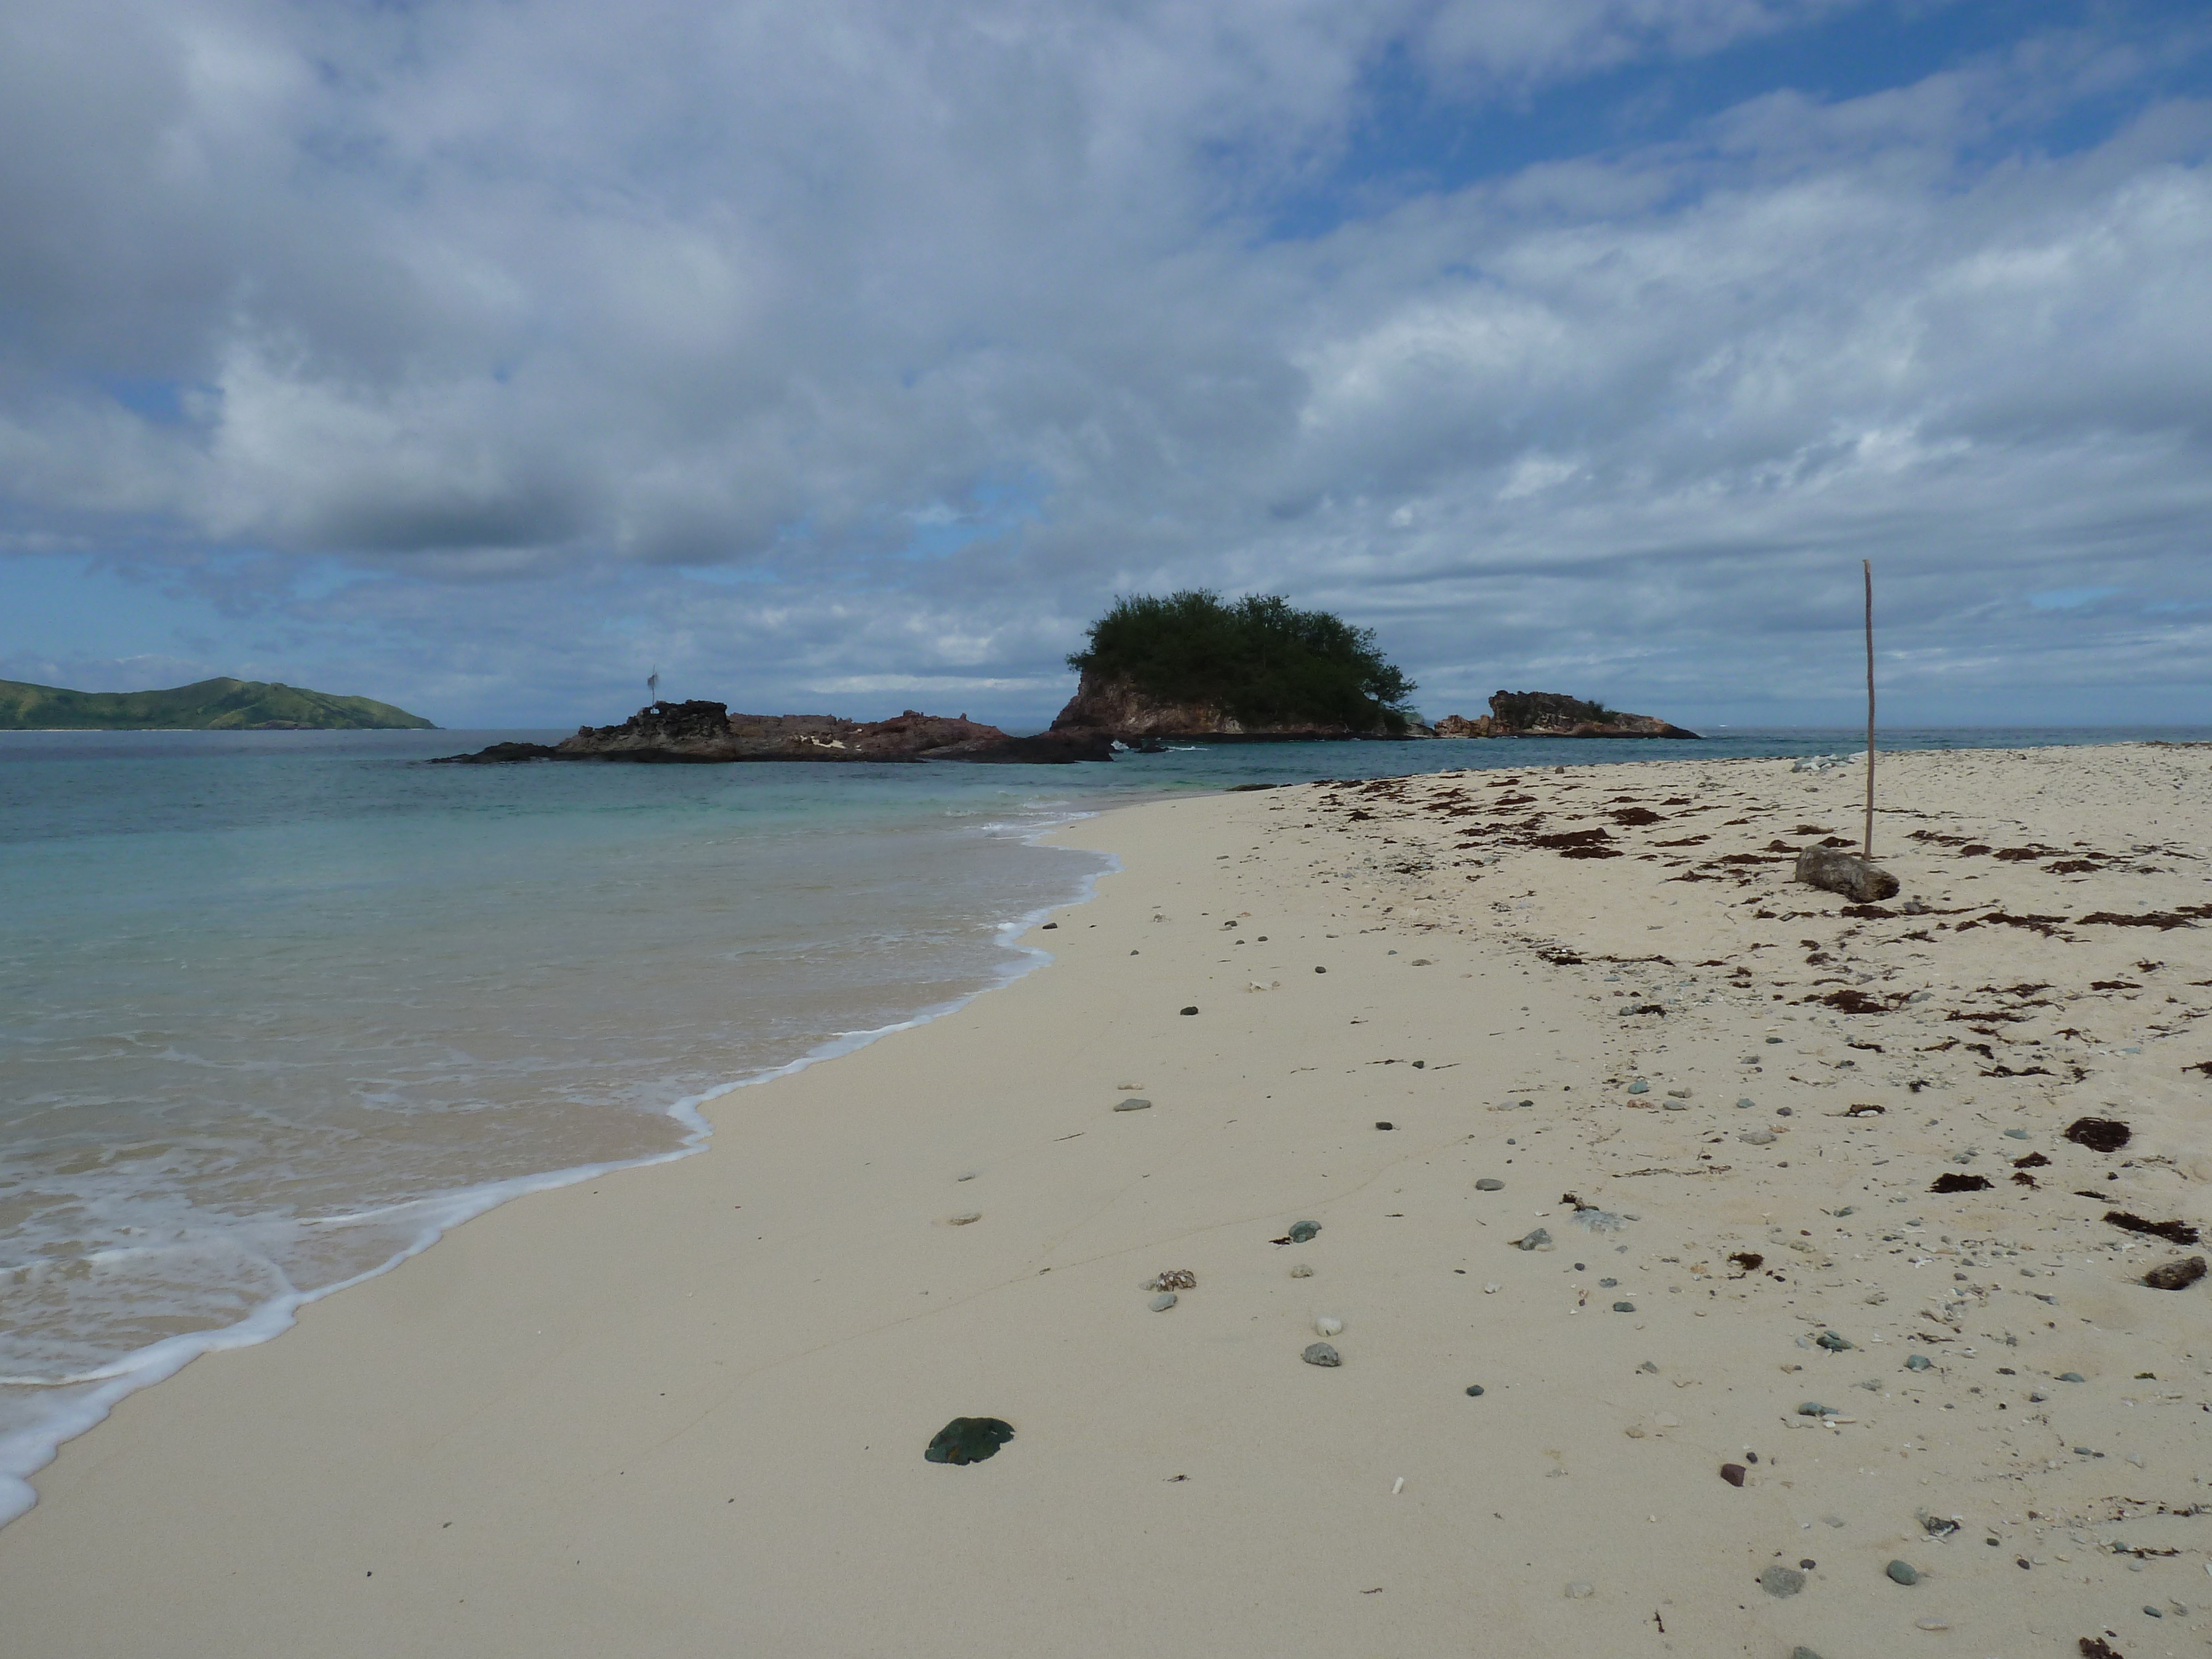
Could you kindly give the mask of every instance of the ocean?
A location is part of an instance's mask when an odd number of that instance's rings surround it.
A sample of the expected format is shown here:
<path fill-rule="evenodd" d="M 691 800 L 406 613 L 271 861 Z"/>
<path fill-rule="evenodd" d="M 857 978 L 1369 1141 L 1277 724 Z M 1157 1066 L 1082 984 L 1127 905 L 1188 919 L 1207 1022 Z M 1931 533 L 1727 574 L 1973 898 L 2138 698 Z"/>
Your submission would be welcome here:
<path fill-rule="evenodd" d="M 1039 912 L 1079 898 L 1109 861 L 1035 844 L 1041 833 L 1115 804 L 1251 784 L 1451 769 L 1850 751 L 1849 731 L 1727 731 L 1702 742 L 1486 742 L 1240 744 L 1075 766 L 838 765 L 428 767 L 426 758 L 541 732 L 0 733 L 0 1523 L 30 1505 L 27 1476 L 122 1397 L 208 1351 L 277 1335 L 303 1303 L 405 1259 L 463 1220 L 520 1193 L 696 1150 L 708 1135 L 701 1103 L 939 1013 L 1049 958 L 1015 939 Z M 2149 728 L 1885 732 L 1885 747 L 1996 747 L 2208 735 Z"/>

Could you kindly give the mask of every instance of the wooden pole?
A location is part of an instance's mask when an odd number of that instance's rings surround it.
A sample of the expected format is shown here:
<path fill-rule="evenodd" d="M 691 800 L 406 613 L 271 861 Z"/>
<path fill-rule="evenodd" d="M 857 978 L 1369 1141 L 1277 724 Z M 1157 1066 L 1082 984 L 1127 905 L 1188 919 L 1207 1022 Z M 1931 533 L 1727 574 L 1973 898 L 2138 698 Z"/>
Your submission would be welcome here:
<path fill-rule="evenodd" d="M 1872 587 L 1870 560 L 1863 560 L 1865 590 L 1865 626 L 1867 670 L 1868 726 L 1867 733 L 1867 788 L 1863 842 L 1863 860 L 1871 863 L 1871 836 L 1875 806 L 1875 699 Z"/>

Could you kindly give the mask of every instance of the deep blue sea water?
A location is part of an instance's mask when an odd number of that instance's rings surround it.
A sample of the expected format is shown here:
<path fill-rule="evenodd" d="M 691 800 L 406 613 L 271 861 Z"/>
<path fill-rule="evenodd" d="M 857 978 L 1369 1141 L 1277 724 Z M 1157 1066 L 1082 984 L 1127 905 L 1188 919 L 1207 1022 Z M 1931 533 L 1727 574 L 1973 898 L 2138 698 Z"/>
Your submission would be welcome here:
<path fill-rule="evenodd" d="M 1079 896 L 1106 861 L 1032 844 L 1042 830 L 1115 803 L 1261 782 L 1481 768 L 1842 752 L 1859 746 L 1850 731 L 1724 731 L 1701 743 L 1540 741 L 1255 744 L 1192 749 L 1076 767 L 838 765 L 428 767 L 424 758 L 541 732 L 0 733 L 0 1522 L 28 1504 L 23 1477 L 127 1393 L 211 1347 L 263 1340 L 286 1327 L 301 1302 L 392 1264 L 495 1201 L 616 1164 L 682 1155 L 703 1139 L 701 1100 L 944 1010 L 1043 959 L 1012 938 L 1035 913 Z M 2212 733 L 2146 729 L 1892 732 L 1884 747 L 2014 747 Z"/>

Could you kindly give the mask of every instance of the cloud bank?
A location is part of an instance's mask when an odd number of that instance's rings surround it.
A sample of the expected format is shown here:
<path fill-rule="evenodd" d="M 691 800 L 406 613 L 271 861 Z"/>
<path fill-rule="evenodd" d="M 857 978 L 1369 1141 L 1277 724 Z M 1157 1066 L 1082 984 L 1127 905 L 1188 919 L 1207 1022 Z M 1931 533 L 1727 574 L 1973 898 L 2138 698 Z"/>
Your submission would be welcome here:
<path fill-rule="evenodd" d="M 227 671 L 374 694 L 455 724 L 617 718 L 655 665 L 676 694 L 872 715 L 905 704 L 1042 721 L 1066 694 L 1060 658 L 1114 592 L 1192 585 L 1282 592 L 1372 624 L 1439 714 L 1508 684 L 1569 690 L 1681 719 L 1823 720 L 1849 709 L 1860 558 L 1876 562 L 1893 708 L 1929 720 L 2211 720 L 2212 34 L 2185 9 L 1876 4 L 1869 0 L 1258 0 L 1106 5 L 844 0 L 754 6 L 471 0 L 385 7 L 252 0 L 110 0 L 0 19 L 0 578 L 27 599 L 0 628 L 0 675 L 94 685 Z"/>

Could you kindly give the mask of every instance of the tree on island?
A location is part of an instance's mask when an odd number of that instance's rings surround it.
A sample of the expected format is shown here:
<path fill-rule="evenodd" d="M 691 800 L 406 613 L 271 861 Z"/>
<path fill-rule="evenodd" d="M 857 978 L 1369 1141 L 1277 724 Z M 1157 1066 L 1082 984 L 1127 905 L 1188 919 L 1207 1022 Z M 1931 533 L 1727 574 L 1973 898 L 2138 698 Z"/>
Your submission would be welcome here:
<path fill-rule="evenodd" d="M 1121 598 L 1088 629 L 1088 648 L 1068 656 L 1067 664 L 1090 681 L 1127 683 L 1158 703 L 1218 707 L 1251 729 L 1310 725 L 1403 732 L 1413 716 L 1407 704 L 1417 685 L 1376 650 L 1374 634 L 1326 611 L 1298 610 L 1279 595 L 1253 595 L 1230 603 L 1209 589 Z"/>

